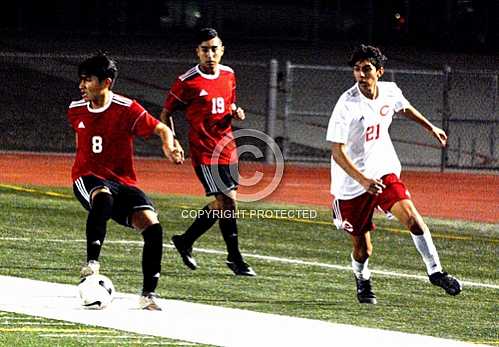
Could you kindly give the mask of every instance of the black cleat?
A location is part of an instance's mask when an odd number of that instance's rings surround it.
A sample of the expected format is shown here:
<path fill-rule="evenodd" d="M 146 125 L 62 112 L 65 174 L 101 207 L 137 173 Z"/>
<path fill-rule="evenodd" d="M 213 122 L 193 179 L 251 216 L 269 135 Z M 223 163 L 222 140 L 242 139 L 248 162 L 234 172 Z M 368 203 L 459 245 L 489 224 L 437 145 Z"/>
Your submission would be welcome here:
<path fill-rule="evenodd" d="M 429 276 L 429 279 L 432 284 L 440 287 L 444 289 L 447 294 L 454 296 L 459 294 L 462 290 L 462 286 L 460 282 L 454 277 L 445 272 L 437 272 Z"/>
<path fill-rule="evenodd" d="M 370 279 L 366 280 L 358 279 L 355 275 L 357 290 L 357 296 L 359 303 L 364 304 L 377 304 L 376 296 L 375 295 L 372 291 L 372 286 L 371 281 Z"/>
<path fill-rule="evenodd" d="M 231 261 L 227 260 L 226 263 L 229 268 L 233 271 L 235 275 L 242 276 L 256 276 L 255 272 L 248 264 L 241 260 L 242 261 Z"/>
<path fill-rule="evenodd" d="M 182 240 L 182 236 L 180 235 L 174 235 L 171 239 L 176 249 L 180 255 L 185 265 L 192 270 L 196 270 L 198 266 L 196 260 L 193 258 L 192 253 L 192 247 L 185 247 Z"/>

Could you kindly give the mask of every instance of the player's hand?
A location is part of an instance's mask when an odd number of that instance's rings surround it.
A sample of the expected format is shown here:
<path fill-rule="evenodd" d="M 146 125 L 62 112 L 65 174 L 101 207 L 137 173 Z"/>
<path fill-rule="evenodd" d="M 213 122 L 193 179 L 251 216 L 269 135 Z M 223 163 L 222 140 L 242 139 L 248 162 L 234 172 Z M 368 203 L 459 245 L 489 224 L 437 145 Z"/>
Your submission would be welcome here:
<path fill-rule="evenodd" d="M 444 130 L 434 126 L 431 130 L 433 135 L 435 136 L 440 143 L 442 147 L 445 147 L 447 143 L 447 136 Z"/>
<path fill-rule="evenodd" d="M 369 194 L 376 195 L 377 195 L 381 194 L 383 190 L 386 186 L 383 183 L 381 179 L 366 179 L 362 184 L 362 185 L 366 190 Z"/>
<path fill-rule="evenodd" d="M 245 114 L 244 110 L 240 107 L 239 107 L 234 104 L 231 105 L 232 116 L 236 119 L 241 121 L 245 119 Z"/>
<path fill-rule="evenodd" d="M 166 157 L 172 162 L 176 164 L 182 164 L 184 161 L 184 151 L 178 140 L 174 139 L 174 146 L 170 148 L 167 144 L 163 146 L 163 151 Z"/>

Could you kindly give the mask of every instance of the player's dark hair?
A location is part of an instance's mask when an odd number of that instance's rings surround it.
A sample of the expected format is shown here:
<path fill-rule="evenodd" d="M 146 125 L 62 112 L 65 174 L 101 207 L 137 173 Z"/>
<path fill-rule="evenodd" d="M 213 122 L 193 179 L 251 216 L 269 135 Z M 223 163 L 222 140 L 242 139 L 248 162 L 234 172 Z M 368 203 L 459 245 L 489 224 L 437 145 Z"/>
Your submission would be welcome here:
<path fill-rule="evenodd" d="M 196 38 L 196 42 L 198 45 L 205 41 L 211 40 L 212 39 L 219 36 L 216 30 L 212 28 L 201 28 Z"/>
<path fill-rule="evenodd" d="M 379 48 L 373 46 L 361 44 L 361 45 L 355 48 L 350 59 L 348 63 L 352 68 L 356 63 L 363 60 L 368 60 L 378 69 L 384 66 L 388 58 L 383 54 Z"/>
<path fill-rule="evenodd" d="M 118 70 L 115 61 L 111 59 L 104 53 L 98 53 L 98 54 L 81 62 L 78 67 L 78 75 L 96 76 L 99 80 L 101 82 L 107 78 L 111 78 L 114 84 L 118 74 Z"/>

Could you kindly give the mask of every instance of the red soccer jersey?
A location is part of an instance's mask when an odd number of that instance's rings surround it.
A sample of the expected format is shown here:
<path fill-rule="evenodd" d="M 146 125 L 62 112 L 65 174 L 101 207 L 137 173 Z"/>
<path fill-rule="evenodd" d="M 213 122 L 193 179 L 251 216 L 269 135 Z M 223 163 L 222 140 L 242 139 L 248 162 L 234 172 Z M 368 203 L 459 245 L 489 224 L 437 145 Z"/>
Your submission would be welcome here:
<path fill-rule="evenodd" d="M 152 134 L 159 121 L 147 112 L 140 104 L 135 101 L 111 92 L 110 102 L 99 109 L 92 109 L 84 99 L 70 103 L 68 114 L 68 118 L 77 136 L 76 158 L 72 168 L 72 180 L 74 181 L 82 176 L 93 175 L 103 179 L 113 180 L 126 185 L 136 185 L 137 181 L 133 161 L 134 148 L 133 143 L 133 136 L 147 137 Z"/>
<path fill-rule="evenodd" d="M 201 164 L 209 165 L 214 163 L 223 164 L 230 164 L 237 163 L 236 143 L 233 139 L 231 106 L 235 102 L 236 80 L 233 70 L 229 66 L 220 65 L 217 73 L 213 75 L 203 73 L 197 65 L 176 79 L 164 102 L 164 108 L 171 113 L 178 109 L 183 109 L 189 125 L 189 137 L 190 155 L 194 166 Z"/>

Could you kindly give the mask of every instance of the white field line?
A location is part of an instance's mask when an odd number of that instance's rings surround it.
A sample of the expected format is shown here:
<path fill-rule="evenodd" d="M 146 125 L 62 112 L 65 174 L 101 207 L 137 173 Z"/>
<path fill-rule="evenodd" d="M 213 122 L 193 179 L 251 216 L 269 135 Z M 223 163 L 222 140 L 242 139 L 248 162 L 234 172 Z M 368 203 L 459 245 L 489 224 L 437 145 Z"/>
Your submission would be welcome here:
<path fill-rule="evenodd" d="M 270 346 L 302 347 L 307 346 L 321 347 L 350 346 L 354 341 L 356 345 L 368 345 L 374 347 L 477 347 L 477 344 L 414 334 L 331 323 L 323 321 L 256 312 L 173 300 L 157 299 L 158 304 L 163 307 L 164 311 L 147 311 L 138 309 L 138 296 L 124 293 L 117 293 L 113 302 L 105 310 L 88 310 L 82 308 L 77 297 L 77 287 L 73 285 L 61 284 L 0 275 L 0 311 L 5 311 L 115 329 L 123 331 L 219 346 L 241 347 Z"/>
<path fill-rule="evenodd" d="M 244 257 L 252 258 L 274 262 L 288 263 L 288 264 L 308 266 L 313 266 L 344 271 L 352 271 L 351 267 L 333 264 L 307 261 L 296 259 L 283 258 L 272 256 L 261 255 L 248 253 L 243 253 Z M 428 282 L 428 277 L 426 276 L 402 273 L 384 270 L 375 270 L 371 269 L 371 272 L 380 275 L 390 277 L 394 277 L 409 278 Z M 473 282 L 460 279 L 461 283 L 466 286 L 495 289 L 499 289 L 499 285 L 486 283 Z M 77 242 L 80 243 L 86 243 L 86 240 L 79 239 L 73 240 L 51 239 L 36 239 L 37 242 L 45 241 L 46 242 L 69 243 Z M 106 243 L 111 244 L 127 244 L 142 245 L 143 241 L 123 240 L 106 240 Z M 214 249 L 193 248 L 194 251 L 209 254 L 226 255 L 226 251 L 212 250 Z M 11 241 L 33 241 L 29 238 L 15 238 L 11 237 L 3 238 L 0 237 L 0 241 L 4 240 Z M 174 246 L 170 244 L 164 244 L 164 247 L 170 248 L 174 248 Z"/>
<path fill-rule="evenodd" d="M 0 325 L 17 326 L 15 325 L 27 326 L 25 325 L 34 326 L 74 326 L 74 324 L 72 323 L 52 322 L 37 322 L 31 321 L 15 322 L 11 322 L 8 321 L 4 322 L 0 322 Z M 28 318 L 35 319 L 31 317 L 30 317 Z"/>

